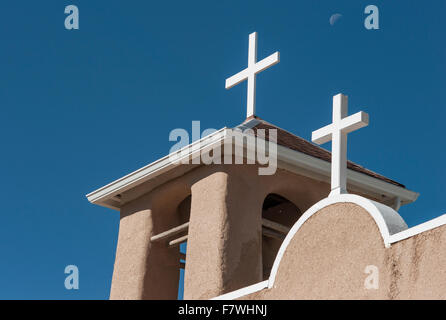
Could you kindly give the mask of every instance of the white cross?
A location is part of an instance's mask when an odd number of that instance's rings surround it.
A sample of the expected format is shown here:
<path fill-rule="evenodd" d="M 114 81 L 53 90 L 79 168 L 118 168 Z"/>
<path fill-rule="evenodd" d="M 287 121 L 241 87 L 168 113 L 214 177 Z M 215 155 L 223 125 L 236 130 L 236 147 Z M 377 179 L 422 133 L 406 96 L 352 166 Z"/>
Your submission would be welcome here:
<path fill-rule="evenodd" d="M 258 62 L 257 61 L 257 34 L 258 33 L 254 32 L 249 35 L 249 38 L 248 67 L 240 72 L 231 77 L 226 80 L 226 89 L 229 89 L 247 79 L 248 80 L 247 91 L 247 118 L 255 115 L 255 102 L 256 80 L 256 74 L 278 63 L 280 60 L 279 51 Z"/>
<path fill-rule="evenodd" d="M 351 132 L 359 129 L 368 125 L 369 121 L 369 117 L 367 113 L 361 111 L 353 115 L 347 117 L 348 113 L 348 97 L 342 94 L 339 94 L 333 97 L 333 123 L 318 130 L 312 132 L 312 141 L 318 144 L 322 144 L 331 140 L 332 142 L 331 180 L 331 192 L 329 196 L 347 193 L 346 184 L 347 162 L 347 134 Z"/>

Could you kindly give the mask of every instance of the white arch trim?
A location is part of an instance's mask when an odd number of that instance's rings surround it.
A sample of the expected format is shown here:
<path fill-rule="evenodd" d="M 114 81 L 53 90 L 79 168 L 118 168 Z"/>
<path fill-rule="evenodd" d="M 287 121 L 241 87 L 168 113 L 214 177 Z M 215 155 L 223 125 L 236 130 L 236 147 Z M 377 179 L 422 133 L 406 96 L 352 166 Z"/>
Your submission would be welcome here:
<path fill-rule="evenodd" d="M 345 194 L 327 198 L 320 201 L 307 210 L 295 224 L 288 233 L 280 248 L 275 260 L 269 279 L 253 285 L 213 298 L 217 300 L 223 299 L 228 300 L 236 299 L 264 289 L 273 287 L 276 275 L 283 255 L 292 239 L 304 222 L 321 209 L 335 203 L 354 203 L 365 209 L 372 217 L 375 221 L 383 238 L 384 243 L 387 248 L 392 244 L 401 241 L 430 230 L 446 225 L 446 214 L 411 228 L 408 228 L 406 224 L 396 211 L 389 207 L 356 195 Z"/>
<path fill-rule="evenodd" d="M 306 221 L 320 210 L 330 205 L 340 203 L 353 203 L 365 209 L 371 216 L 377 225 L 383 239 L 385 247 L 388 248 L 393 243 L 427 230 L 433 228 L 433 225 L 437 226 L 446 224 L 446 215 L 439 217 L 435 223 L 430 223 L 420 229 L 416 228 L 408 229 L 407 225 L 400 215 L 394 209 L 382 204 L 357 195 L 349 194 L 342 194 L 340 195 L 332 196 L 324 199 L 315 204 L 304 213 L 292 227 L 284 240 L 279 250 L 275 260 L 268 280 L 213 298 L 213 300 L 229 300 L 236 299 L 261 290 L 273 287 L 280 263 L 289 244 L 295 235 Z"/>
<path fill-rule="evenodd" d="M 385 247 L 390 247 L 392 242 L 391 235 L 392 235 L 407 229 L 407 225 L 402 218 L 396 211 L 389 207 L 380 203 L 373 201 L 357 195 L 349 194 L 342 194 L 340 195 L 332 196 L 324 199 L 316 203 L 305 212 L 293 226 L 287 235 L 282 244 L 275 259 L 268 282 L 268 288 L 272 288 L 274 284 L 277 273 L 280 263 L 287 248 L 294 236 L 306 221 L 312 216 L 320 210 L 330 205 L 338 203 L 354 203 L 366 210 L 376 222 L 383 239 Z"/>

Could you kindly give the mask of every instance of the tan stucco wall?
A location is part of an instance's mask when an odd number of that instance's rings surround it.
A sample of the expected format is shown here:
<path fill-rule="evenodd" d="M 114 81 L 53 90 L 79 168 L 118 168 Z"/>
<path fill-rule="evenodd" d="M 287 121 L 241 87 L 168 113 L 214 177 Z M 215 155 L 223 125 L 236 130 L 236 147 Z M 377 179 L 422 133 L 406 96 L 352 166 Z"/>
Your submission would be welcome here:
<path fill-rule="evenodd" d="M 207 166 L 193 166 L 191 171 L 186 171 L 182 165 L 176 169 L 176 174 L 169 172 L 123 193 L 122 200 L 120 227 L 110 299 L 176 299 L 177 295 L 179 271 L 179 247 L 168 248 L 165 242 L 153 243 L 149 240 L 152 236 L 185 222 L 185 212 L 179 213 L 178 206 L 191 194 L 190 221 L 185 274 L 184 295 L 185 299 L 208 299 L 261 281 L 265 278 L 262 260 L 262 229 L 261 225 L 262 205 L 266 196 L 271 193 L 279 194 L 292 202 L 303 212 L 329 194 L 329 187 L 327 183 L 312 179 L 280 169 L 272 176 L 259 176 L 257 165 L 214 165 Z M 274 258 L 270 255 L 265 262 L 269 269 Z M 155 181 L 163 181 L 160 186 L 154 187 Z"/>
<path fill-rule="evenodd" d="M 262 264 L 261 225 L 262 204 L 268 193 L 276 193 L 295 203 L 303 212 L 313 204 L 326 196 L 330 190 L 328 184 L 290 173 L 279 169 L 274 176 L 259 176 L 257 165 L 214 165 L 199 167 L 156 188 L 124 205 L 121 210 L 121 218 L 114 273 L 110 298 L 115 299 L 175 299 L 178 281 L 178 249 L 167 249 L 166 243 L 150 243 L 150 237 L 180 224 L 176 208 L 188 195 L 192 194 L 188 245 L 186 262 L 184 297 L 191 299 L 207 299 L 263 280 Z M 138 193 L 142 192 L 144 186 L 138 186 Z"/>
<path fill-rule="evenodd" d="M 185 299 L 208 299 L 258 282 L 263 280 L 262 259 L 262 242 L 261 217 L 263 201 L 269 193 L 277 193 L 285 197 L 300 207 L 303 211 L 322 198 L 328 193 L 328 185 L 280 170 L 273 176 L 259 176 L 255 166 L 230 166 L 226 165 L 192 185 L 192 206 L 188 244 L 184 295 Z"/>
<path fill-rule="evenodd" d="M 390 248 L 385 248 L 384 243 L 375 221 L 363 208 L 351 203 L 335 204 L 320 210 L 305 222 L 292 239 L 281 261 L 273 288 L 254 293 L 244 298 L 249 299 L 428 299 L 446 299 L 446 227 L 440 227 L 393 244 Z M 379 289 L 366 289 L 364 283 L 368 275 L 364 272 L 367 265 L 375 265 L 379 271 Z"/>
<path fill-rule="evenodd" d="M 177 206 L 189 195 L 190 191 L 184 184 L 173 184 L 169 186 L 165 185 L 158 189 L 156 193 L 150 193 L 123 206 L 121 213 L 118 242 L 110 296 L 110 299 L 177 299 L 179 275 L 178 271 L 179 263 L 179 248 L 168 249 L 164 243 L 151 243 L 150 237 L 182 223 L 180 214 L 177 214 Z"/>

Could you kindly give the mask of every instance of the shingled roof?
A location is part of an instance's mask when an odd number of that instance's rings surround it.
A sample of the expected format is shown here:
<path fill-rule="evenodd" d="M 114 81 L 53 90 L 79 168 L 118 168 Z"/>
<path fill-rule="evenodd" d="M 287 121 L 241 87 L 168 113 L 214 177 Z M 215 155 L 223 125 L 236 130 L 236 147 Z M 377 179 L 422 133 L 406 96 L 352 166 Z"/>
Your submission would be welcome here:
<path fill-rule="evenodd" d="M 277 144 L 285 147 L 308 155 L 331 163 L 331 152 L 328 151 L 304 139 L 265 121 L 257 117 L 253 119 L 249 119 L 237 127 L 243 129 L 251 128 L 257 136 L 257 129 L 273 129 L 277 129 Z M 370 170 L 363 167 L 353 162 L 348 161 L 346 166 L 350 169 L 358 172 L 400 187 L 405 188 L 404 185 Z M 269 139 L 267 130 L 265 133 L 267 141 Z"/>

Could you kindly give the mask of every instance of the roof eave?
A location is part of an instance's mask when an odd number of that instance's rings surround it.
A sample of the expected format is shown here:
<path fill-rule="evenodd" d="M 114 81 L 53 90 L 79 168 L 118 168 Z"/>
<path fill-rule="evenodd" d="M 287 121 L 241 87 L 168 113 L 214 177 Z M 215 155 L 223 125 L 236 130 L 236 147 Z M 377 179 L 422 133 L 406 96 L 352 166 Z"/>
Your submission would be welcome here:
<path fill-rule="evenodd" d="M 181 160 L 185 158 L 192 157 L 200 153 L 202 149 L 211 147 L 215 144 L 219 144 L 225 138 L 227 127 L 225 127 L 217 131 L 184 147 L 179 150 L 153 162 L 106 185 L 86 195 L 89 202 L 114 209 L 119 210 L 120 206 L 117 205 L 118 199 L 115 197 L 123 192 L 128 190 L 161 174 L 181 165 Z M 110 200 L 114 200 L 115 203 L 110 203 Z"/>
<path fill-rule="evenodd" d="M 173 169 L 181 164 L 181 160 L 185 158 L 194 158 L 200 155 L 202 150 L 208 148 L 212 148 L 223 143 L 228 134 L 227 128 L 225 127 L 187 146 L 127 175 L 108 184 L 86 195 L 87 199 L 92 203 L 113 209 L 119 210 L 121 205 L 118 195 L 162 174 Z M 320 180 L 329 181 L 331 166 L 329 162 L 314 157 L 285 147 L 277 144 L 278 168 L 285 169 L 312 178 L 318 177 Z M 347 168 L 347 178 L 348 184 L 358 188 L 366 193 L 373 192 L 380 195 L 385 195 L 390 198 L 399 197 L 402 205 L 413 202 L 418 198 L 419 193 L 407 189 Z"/>

